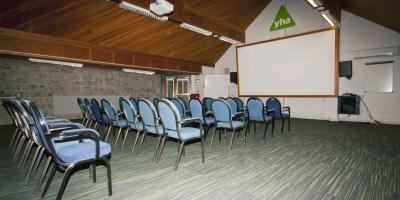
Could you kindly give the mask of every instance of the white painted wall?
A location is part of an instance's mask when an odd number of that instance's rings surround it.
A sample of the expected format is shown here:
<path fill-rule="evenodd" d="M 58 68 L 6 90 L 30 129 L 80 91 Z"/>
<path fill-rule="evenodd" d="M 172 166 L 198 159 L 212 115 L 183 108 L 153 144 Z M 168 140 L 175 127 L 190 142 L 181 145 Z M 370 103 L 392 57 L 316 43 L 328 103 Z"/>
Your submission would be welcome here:
<path fill-rule="evenodd" d="M 339 95 L 348 92 L 361 95 L 364 90 L 364 84 L 363 69 L 366 60 L 358 60 L 354 61 L 353 56 L 354 51 L 392 46 L 400 46 L 400 34 L 396 32 L 386 28 L 343 10 L 342 9 L 340 41 L 340 60 L 353 60 L 353 71 L 353 77 L 350 81 L 345 78 L 340 78 L 339 83 Z M 329 24 L 314 10 L 303 0 L 289 0 L 285 1 L 277 0 L 272 0 L 270 4 L 265 8 L 246 30 L 246 43 L 250 43 L 269 39 L 321 29 L 329 27 Z M 358 116 L 337 116 L 337 98 L 286 98 L 281 100 L 284 104 L 291 106 L 294 117 L 303 118 L 331 120 L 364 121 L 368 121 L 368 116 L 364 106 L 361 107 L 361 114 Z M 398 106 L 400 101 L 400 58 L 392 57 L 395 62 L 394 71 L 394 92 L 389 94 L 378 93 L 376 94 L 367 94 L 365 97 L 369 108 L 376 119 L 385 123 L 400 124 L 400 106 Z M 216 64 L 215 69 L 203 68 L 203 73 L 210 74 L 224 74 L 224 68 L 228 68 L 232 71 L 236 71 L 236 54 L 235 47 L 232 45 Z M 283 30 L 269 32 L 269 28 L 278 10 L 281 5 L 286 5 L 289 13 L 296 22 L 296 26 Z M 230 96 L 237 96 L 236 84 L 230 84 L 229 93 Z"/>

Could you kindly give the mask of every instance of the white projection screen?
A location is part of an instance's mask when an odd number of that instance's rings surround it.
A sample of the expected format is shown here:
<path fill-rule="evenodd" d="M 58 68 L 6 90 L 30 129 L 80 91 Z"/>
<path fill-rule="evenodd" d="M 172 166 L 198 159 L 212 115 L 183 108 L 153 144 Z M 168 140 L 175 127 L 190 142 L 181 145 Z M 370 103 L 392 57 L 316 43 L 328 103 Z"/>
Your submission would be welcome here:
<path fill-rule="evenodd" d="M 325 29 L 297 35 L 240 46 L 237 47 L 238 77 L 238 92 L 239 96 L 253 96 L 300 97 L 320 97 L 337 96 L 338 90 L 338 34 L 336 29 Z"/>

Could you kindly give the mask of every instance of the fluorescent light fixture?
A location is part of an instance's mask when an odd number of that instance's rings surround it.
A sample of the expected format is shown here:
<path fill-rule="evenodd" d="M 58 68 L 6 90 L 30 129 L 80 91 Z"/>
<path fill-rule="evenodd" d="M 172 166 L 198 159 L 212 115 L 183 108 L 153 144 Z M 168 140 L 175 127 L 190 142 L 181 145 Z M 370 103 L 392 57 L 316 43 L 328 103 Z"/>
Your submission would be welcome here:
<path fill-rule="evenodd" d="M 212 34 L 212 32 L 206 30 L 192 25 L 186 23 L 182 23 L 181 25 L 180 23 L 180 27 L 185 29 L 193 31 L 207 36 L 211 36 Z"/>
<path fill-rule="evenodd" d="M 239 44 L 240 42 L 230 38 L 224 36 L 220 36 L 219 39 L 226 42 L 233 44 Z"/>
<path fill-rule="evenodd" d="M 321 16 L 333 27 L 335 27 L 337 23 L 336 18 L 335 20 L 334 16 L 331 15 L 328 10 L 321 12 Z"/>
<path fill-rule="evenodd" d="M 156 1 L 150 4 L 150 10 L 159 16 L 165 15 L 172 12 L 174 8 L 174 5 L 170 3 L 166 0 L 156 0 Z"/>
<path fill-rule="evenodd" d="M 168 17 L 164 16 L 165 17 L 160 17 L 152 13 L 151 11 L 140 7 L 129 3 L 124 1 L 123 0 L 120 4 L 119 2 L 119 7 L 120 7 L 127 10 L 131 11 L 137 14 L 138 14 L 155 19 L 161 21 L 167 21 L 168 19 Z"/>
<path fill-rule="evenodd" d="M 307 1 L 313 8 L 317 8 L 322 6 L 322 2 L 319 0 L 307 0 Z"/>
<path fill-rule="evenodd" d="M 32 62 L 39 63 L 50 64 L 66 66 L 75 67 L 79 67 L 77 68 L 83 67 L 83 64 L 81 63 L 66 62 L 62 61 L 50 60 L 42 59 L 32 58 L 27 59 Z"/>
<path fill-rule="evenodd" d="M 123 73 L 124 72 L 133 73 L 144 74 L 149 75 L 153 75 L 156 73 L 153 71 L 139 70 L 126 68 L 122 68 Z"/>

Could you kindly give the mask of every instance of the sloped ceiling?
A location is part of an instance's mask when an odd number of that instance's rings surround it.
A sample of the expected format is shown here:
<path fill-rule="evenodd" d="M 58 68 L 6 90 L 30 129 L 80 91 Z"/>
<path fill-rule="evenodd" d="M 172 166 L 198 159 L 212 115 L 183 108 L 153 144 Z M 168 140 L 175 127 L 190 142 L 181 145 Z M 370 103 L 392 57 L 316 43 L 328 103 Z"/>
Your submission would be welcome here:
<path fill-rule="evenodd" d="M 400 33 L 400 0 L 342 0 L 342 8 L 350 12 L 362 17 L 379 24 Z"/>
<path fill-rule="evenodd" d="M 223 53 L 229 48 L 230 44 L 211 37 L 207 37 L 191 31 L 180 28 L 178 23 L 172 21 L 162 22 L 145 17 L 120 8 L 115 1 L 95 0 L 1 0 L 0 4 L 0 27 L 7 28 L 53 36 L 85 42 L 110 48 L 114 48 L 184 60 L 209 66 L 213 66 Z M 203 0 L 175 0 L 187 10 L 194 13 L 199 17 L 203 17 L 214 20 L 218 23 L 244 34 L 246 28 L 268 4 L 270 0 L 233 0 L 225 1 Z"/>

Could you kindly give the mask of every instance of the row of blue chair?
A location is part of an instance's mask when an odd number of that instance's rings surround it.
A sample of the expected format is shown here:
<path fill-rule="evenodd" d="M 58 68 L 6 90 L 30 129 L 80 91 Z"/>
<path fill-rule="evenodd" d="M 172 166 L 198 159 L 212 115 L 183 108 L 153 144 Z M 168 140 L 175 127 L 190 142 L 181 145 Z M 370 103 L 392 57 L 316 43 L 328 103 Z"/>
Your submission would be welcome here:
<path fill-rule="evenodd" d="M 34 177 L 39 167 L 43 157 L 48 157 L 37 185 L 36 190 L 42 189 L 41 197 L 44 197 L 51 183 L 56 171 L 60 171 L 64 173 L 63 179 L 58 193 L 57 194 L 57 199 L 61 199 L 69 179 L 73 171 L 89 165 L 90 176 L 95 183 L 96 181 L 96 164 L 100 161 L 107 167 L 108 187 L 109 196 L 112 194 L 111 179 L 111 170 L 109 160 L 111 156 L 111 149 L 110 145 L 99 140 L 99 135 L 94 129 L 86 129 L 80 124 L 71 122 L 67 120 L 45 117 L 40 109 L 32 102 L 25 100 L 5 100 L 3 105 L 9 114 L 14 123 L 16 130 L 11 140 L 10 145 L 13 155 L 13 160 L 19 160 L 18 165 L 22 170 L 33 148 L 36 149 L 26 176 L 25 181 L 27 182 Z M 45 181 L 46 173 L 48 178 Z"/>

